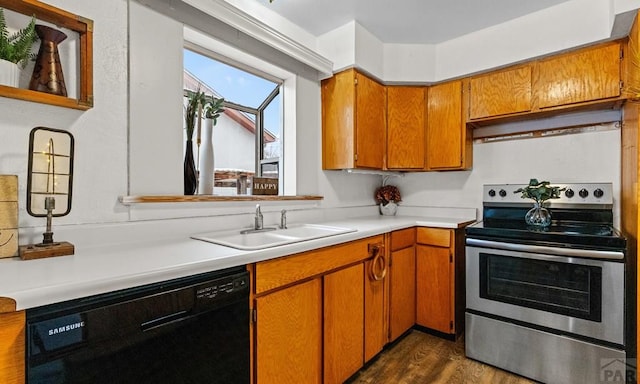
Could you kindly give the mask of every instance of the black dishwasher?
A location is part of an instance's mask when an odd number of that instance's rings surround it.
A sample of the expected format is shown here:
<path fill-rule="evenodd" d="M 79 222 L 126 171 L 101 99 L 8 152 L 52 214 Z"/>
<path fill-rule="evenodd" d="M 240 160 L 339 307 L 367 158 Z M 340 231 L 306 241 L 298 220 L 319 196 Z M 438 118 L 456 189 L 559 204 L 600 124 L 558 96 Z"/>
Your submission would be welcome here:
<path fill-rule="evenodd" d="M 249 302 L 249 277 L 244 267 L 237 267 L 54 304 L 27 310 L 27 384 L 85 383 L 98 384 L 130 383 L 134 384 L 185 383 L 201 383 L 248 384 L 250 379 Z"/>

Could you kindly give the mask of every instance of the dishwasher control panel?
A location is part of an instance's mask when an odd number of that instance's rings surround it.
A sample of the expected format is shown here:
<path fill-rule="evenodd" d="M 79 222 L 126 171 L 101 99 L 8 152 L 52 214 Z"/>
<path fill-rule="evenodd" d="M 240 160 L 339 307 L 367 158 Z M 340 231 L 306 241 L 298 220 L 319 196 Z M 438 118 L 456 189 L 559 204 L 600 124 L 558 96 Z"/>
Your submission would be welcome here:
<path fill-rule="evenodd" d="M 248 273 L 244 272 L 238 274 L 202 283 L 195 287 L 195 293 L 196 305 L 201 308 L 230 299 L 249 290 L 249 277 Z"/>

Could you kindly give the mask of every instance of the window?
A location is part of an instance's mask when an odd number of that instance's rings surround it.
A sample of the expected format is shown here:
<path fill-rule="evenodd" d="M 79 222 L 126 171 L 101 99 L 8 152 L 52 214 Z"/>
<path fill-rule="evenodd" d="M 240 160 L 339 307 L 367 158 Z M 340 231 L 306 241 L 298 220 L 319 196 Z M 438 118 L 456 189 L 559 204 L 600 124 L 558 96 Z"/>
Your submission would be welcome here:
<path fill-rule="evenodd" d="M 214 194 L 225 196 L 251 194 L 252 177 L 278 178 L 279 191 L 283 191 L 283 148 L 282 144 L 283 132 L 283 81 L 272 77 L 258 75 L 258 70 L 252 70 L 246 66 L 216 59 L 189 49 L 184 49 L 184 89 L 194 91 L 198 89 L 208 97 L 223 98 L 225 110 L 218 119 L 213 131 L 214 165 Z M 195 145 L 194 151 L 198 151 L 199 147 Z M 194 157 L 198 161 L 198 152 Z"/>

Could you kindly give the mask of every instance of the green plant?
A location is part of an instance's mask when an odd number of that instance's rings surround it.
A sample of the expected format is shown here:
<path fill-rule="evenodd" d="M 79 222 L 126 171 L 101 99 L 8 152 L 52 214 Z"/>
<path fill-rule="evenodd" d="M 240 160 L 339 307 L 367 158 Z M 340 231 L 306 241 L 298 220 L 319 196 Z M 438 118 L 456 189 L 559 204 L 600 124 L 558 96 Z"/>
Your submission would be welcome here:
<path fill-rule="evenodd" d="M 4 9 L 0 8 L 0 59 L 6 60 L 17 64 L 24 68 L 29 59 L 35 59 L 35 54 L 30 51 L 38 37 L 35 31 L 35 17 L 32 16 L 31 20 L 26 27 L 12 34 L 7 30 L 6 20 L 4 14 Z"/>
<path fill-rule="evenodd" d="M 561 188 L 557 186 L 551 186 L 549 181 L 542 181 L 540 182 L 536 179 L 530 179 L 529 185 L 523 188 L 518 189 L 513 193 L 522 193 L 521 198 L 528 198 L 533 200 L 540 204 L 547 200 L 551 199 L 560 198 L 560 192 L 565 190 L 567 188 Z"/>
<path fill-rule="evenodd" d="M 213 123 L 214 127 L 217 123 L 217 120 L 221 113 L 223 113 L 225 110 L 223 106 L 224 102 L 224 98 L 220 98 L 210 97 L 208 101 L 203 106 L 205 118 L 213 119 Z"/>
<path fill-rule="evenodd" d="M 183 108 L 185 108 L 185 127 L 188 140 L 192 140 L 195 127 L 196 120 L 198 116 L 198 112 L 200 105 L 204 105 L 205 101 L 205 97 L 204 93 L 200 91 L 200 87 L 195 91 L 187 91 L 187 99 L 188 97 L 187 105 Z"/>

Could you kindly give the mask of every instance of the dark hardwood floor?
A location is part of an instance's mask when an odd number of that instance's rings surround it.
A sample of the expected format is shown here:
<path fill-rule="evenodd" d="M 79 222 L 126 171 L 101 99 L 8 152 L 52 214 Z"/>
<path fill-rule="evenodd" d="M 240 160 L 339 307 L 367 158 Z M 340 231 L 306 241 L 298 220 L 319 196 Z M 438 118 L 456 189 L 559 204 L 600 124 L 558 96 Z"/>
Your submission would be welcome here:
<path fill-rule="evenodd" d="M 447 340 L 425 333 L 413 329 L 402 339 L 390 348 L 384 351 L 370 364 L 351 378 L 347 383 L 354 384 L 373 383 L 378 384 L 388 383 L 399 384 L 457 384 L 461 383 L 470 384 L 529 384 L 534 382 L 524 378 L 470 359 L 466 358 L 464 352 L 464 344 L 462 339 L 455 342 Z"/>

